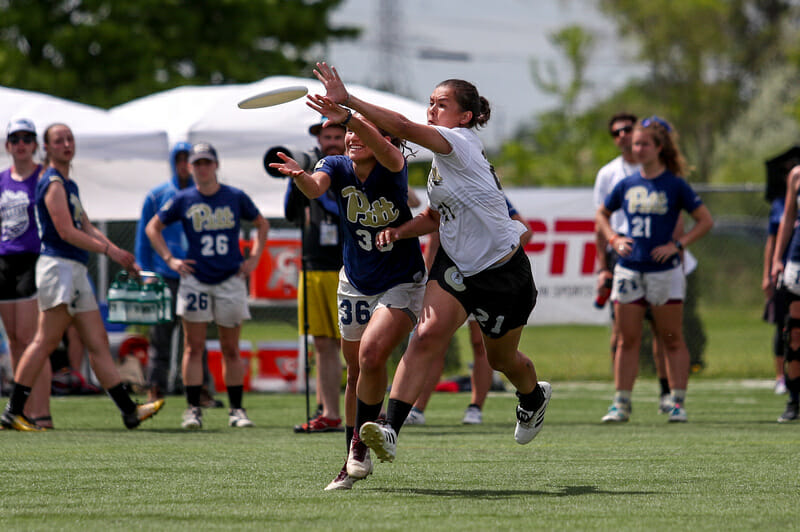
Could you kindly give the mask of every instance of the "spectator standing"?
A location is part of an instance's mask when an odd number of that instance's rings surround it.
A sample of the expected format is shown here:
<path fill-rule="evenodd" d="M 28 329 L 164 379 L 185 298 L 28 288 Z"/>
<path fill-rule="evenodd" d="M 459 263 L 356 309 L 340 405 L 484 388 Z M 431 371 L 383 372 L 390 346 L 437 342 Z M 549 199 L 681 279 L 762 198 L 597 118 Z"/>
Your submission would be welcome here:
<path fill-rule="evenodd" d="M 0 219 L 2 223 L 0 234 L 0 315 L 7 334 L 12 370 L 16 368 L 25 349 L 32 341 L 36 331 L 38 310 L 36 298 L 35 267 L 41 245 L 35 219 L 35 190 L 44 167 L 33 160 L 38 147 L 35 125 L 27 119 L 17 119 L 8 123 L 5 149 L 12 157 L 12 166 L 0 173 Z M 50 412 L 50 399 L 52 372 L 49 364 L 44 364 L 31 392 L 31 396 L 26 404 L 25 415 L 31 422 L 46 428 L 53 428 Z"/>
<path fill-rule="evenodd" d="M 32 387 L 45 364 L 49 364 L 49 356 L 57 347 L 70 323 L 75 323 L 82 341 L 88 351 L 92 368 L 100 383 L 121 411 L 125 427 L 132 429 L 158 412 L 164 403 L 163 399 L 141 405 L 134 404 L 122 383 L 109 349 L 109 341 L 89 279 L 87 270 L 88 252 L 104 253 L 135 276 L 139 269 L 132 254 L 119 248 L 91 224 L 81 204 L 77 185 L 70 177 L 70 168 L 75 152 L 74 137 L 69 127 L 63 124 L 53 124 L 45 130 L 43 137 L 49 165 L 36 187 L 36 208 L 42 246 L 36 265 L 36 284 L 38 291 L 39 313 L 37 331 L 31 344 L 25 349 L 16 371 L 10 399 L 0 419 L 4 427 L 25 431 L 40 431 L 45 430 L 29 421 L 23 412 Z"/>
<path fill-rule="evenodd" d="M 342 373 L 342 365 L 339 357 L 340 335 L 337 322 L 338 307 L 337 294 L 339 271 L 342 266 L 342 249 L 339 230 L 339 210 L 333 191 L 329 189 L 318 198 L 308 199 L 298 188 L 294 181 L 290 178 L 284 202 L 285 217 L 291 222 L 304 225 L 302 248 L 304 267 L 301 271 L 298 286 L 298 331 L 302 338 L 306 333 L 312 336 L 316 355 L 317 375 L 317 412 L 311 420 L 295 427 L 295 432 L 303 433 L 337 431 L 343 430 L 340 414 L 339 401 Z M 326 128 L 323 121 L 309 127 L 309 133 L 317 138 L 319 158 L 345 154 L 344 142 L 346 127 L 331 122 Z M 308 332 L 304 323 L 306 311 L 308 320 Z"/>
<path fill-rule="evenodd" d="M 772 277 L 773 283 L 782 278 L 789 304 L 787 318 L 785 322 L 785 360 L 786 366 L 785 383 L 789 396 L 785 410 L 778 418 L 779 423 L 795 421 L 799 418 L 800 402 L 800 232 L 794 229 L 800 219 L 797 203 L 800 199 L 800 166 L 795 166 L 788 175 L 784 211 L 776 238 L 775 248 L 772 259 Z"/>
<path fill-rule="evenodd" d="M 217 176 L 218 162 L 217 152 L 210 144 L 200 143 L 192 146 L 189 156 L 195 186 L 180 191 L 147 223 L 146 232 L 154 249 L 169 267 L 181 275 L 177 293 L 176 314 L 182 317 L 184 336 L 184 351 L 182 364 L 183 380 L 188 404 L 181 426 L 187 429 L 202 428 L 201 396 L 203 375 L 202 359 L 205 348 L 207 325 L 212 321 L 216 323 L 223 357 L 223 371 L 229 399 L 229 427 L 253 427 L 242 404 L 245 371 L 240 357 L 239 344 L 242 321 L 250 318 L 245 279 L 256 267 L 264 248 L 269 225 L 247 194 L 238 189 L 219 183 Z M 171 254 L 162 232 L 173 222 L 180 222 L 189 244 L 186 258 L 180 259 Z M 238 243 L 242 219 L 252 221 L 258 232 L 249 258 L 243 259 Z"/>
<path fill-rule="evenodd" d="M 596 215 L 598 230 L 619 256 L 613 275 L 614 281 L 611 297 L 616 306 L 619 337 L 614 363 L 616 395 L 603 422 L 623 422 L 629 419 L 631 411 L 631 394 L 638 369 L 643 320 L 648 305 L 653 315 L 656 334 L 663 342 L 671 391 L 672 408 L 669 414 L 669 422 L 687 422 L 685 399 L 691 360 L 683 336 L 682 319 L 686 285 L 682 263 L 684 249 L 708 232 L 713 224 L 709 211 L 682 177 L 687 171 L 685 160 L 677 145 L 677 135 L 670 124 L 661 118 L 654 116 L 637 123 L 633 130 L 633 152 L 640 169 L 618 183 L 606 198 Z M 676 239 L 674 233 L 682 209 L 688 211 L 696 223 L 689 232 Z M 628 223 L 626 235 L 620 235 L 611 226 L 610 216 L 619 209 L 624 212 Z"/>
<path fill-rule="evenodd" d="M 155 187 L 146 196 L 137 226 L 135 245 L 136 260 L 143 270 L 155 272 L 162 276 L 172 294 L 177 294 L 180 276 L 168 266 L 154 250 L 145 232 L 146 226 L 156 213 L 180 191 L 195 186 L 190 170 L 188 158 L 192 146 L 187 142 L 178 142 L 173 147 L 170 154 L 170 163 L 172 176 L 170 180 Z M 168 382 L 173 361 L 180 363 L 182 332 L 181 322 L 175 313 L 175 299 L 173 296 L 172 321 L 151 326 L 150 331 L 151 355 L 148 359 L 146 380 L 148 388 L 148 400 L 163 398 L 175 383 Z M 163 236 L 171 254 L 178 259 L 186 258 L 188 243 L 182 225 L 175 222 L 164 229 Z M 222 406 L 212 396 L 210 377 L 207 365 L 207 351 L 203 353 L 203 390 L 201 394 L 201 406 Z"/>

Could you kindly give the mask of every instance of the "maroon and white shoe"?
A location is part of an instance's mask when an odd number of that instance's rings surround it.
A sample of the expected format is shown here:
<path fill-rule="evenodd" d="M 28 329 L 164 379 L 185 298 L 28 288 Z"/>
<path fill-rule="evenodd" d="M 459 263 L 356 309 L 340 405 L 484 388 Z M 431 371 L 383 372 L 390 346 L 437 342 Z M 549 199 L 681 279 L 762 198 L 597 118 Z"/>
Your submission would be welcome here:
<path fill-rule="evenodd" d="M 366 478 L 373 470 L 373 465 L 370 456 L 369 448 L 362 442 L 356 433 L 352 440 L 346 464 L 346 471 L 348 475 L 356 480 Z"/>

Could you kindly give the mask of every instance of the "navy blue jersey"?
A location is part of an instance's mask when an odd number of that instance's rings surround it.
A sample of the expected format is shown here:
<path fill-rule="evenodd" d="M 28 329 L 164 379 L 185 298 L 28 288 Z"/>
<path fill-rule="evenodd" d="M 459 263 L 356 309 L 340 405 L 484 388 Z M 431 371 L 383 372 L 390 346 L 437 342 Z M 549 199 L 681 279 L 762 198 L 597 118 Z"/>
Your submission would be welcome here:
<path fill-rule="evenodd" d="M 777 237 L 778 230 L 782 219 L 785 207 L 785 198 L 776 198 L 771 202 L 768 220 L 767 232 L 768 236 Z M 800 245 L 800 243 L 795 242 L 795 232 L 793 231 L 792 239 L 789 246 L 784 250 L 783 257 L 783 261 L 786 262 L 787 257 L 789 254 L 790 250 L 795 249 L 795 245 Z M 800 256 L 800 250 L 796 253 Z"/>
<path fill-rule="evenodd" d="M 378 249 L 375 244 L 376 235 L 385 228 L 399 226 L 412 218 L 408 204 L 407 165 L 399 172 L 392 172 L 378 163 L 363 183 L 355 175 L 352 161 L 346 156 L 332 156 L 321 159 L 315 170 L 326 173 L 331 179 L 330 189 L 334 192 L 339 208 L 343 242 L 343 262 L 348 281 L 364 294 L 373 296 L 399 284 L 421 281 L 426 272 L 418 238 L 400 239 L 385 248 Z"/>
<path fill-rule="evenodd" d="M 37 224 L 41 241 L 41 254 L 74 260 L 84 264 L 88 263 L 89 253 L 85 250 L 75 246 L 63 240 L 57 230 L 45 204 L 45 195 L 50 185 L 57 182 L 62 183 L 65 189 L 67 200 L 67 207 L 70 213 L 73 226 L 83 231 L 82 221 L 84 212 L 80 201 L 78 186 L 74 181 L 64 178 L 56 169 L 51 167 L 46 170 L 36 187 L 36 212 Z"/>
<path fill-rule="evenodd" d="M 784 254 L 784 261 L 800 262 L 800 231 L 793 229 L 791 239 L 788 247 Z M 793 226 L 796 227 L 800 218 L 800 208 L 798 208 L 798 214 Z M 800 194 L 799 192 L 795 199 L 795 200 L 800 207 Z"/>
<path fill-rule="evenodd" d="M 165 203 L 158 213 L 159 219 L 166 225 L 179 220 L 182 224 L 189 246 L 186 258 L 194 260 L 194 276 L 200 281 L 207 284 L 219 284 L 238 272 L 243 259 L 239 246 L 239 237 L 241 220 L 253 221 L 260 213 L 248 195 L 236 188 L 221 184 L 219 190 L 211 196 L 205 196 L 195 187 L 184 189 L 177 193 L 172 200 Z"/>
<path fill-rule="evenodd" d="M 651 255 L 652 250 L 671 241 L 681 210 L 685 210 L 690 213 L 702 205 L 702 201 L 695 193 L 685 180 L 667 170 L 655 178 L 646 180 L 638 171 L 618 183 L 605 200 L 605 208 L 612 212 L 622 208 L 628 222 L 628 237 L 633 239 L 632 253 L 628 256 L 619 258 L 619 262 L 623 267 L 642 272 L 664 271 L 680 264 L 680 257 L 678 253 L 662 264 L 654 260 Z"/>

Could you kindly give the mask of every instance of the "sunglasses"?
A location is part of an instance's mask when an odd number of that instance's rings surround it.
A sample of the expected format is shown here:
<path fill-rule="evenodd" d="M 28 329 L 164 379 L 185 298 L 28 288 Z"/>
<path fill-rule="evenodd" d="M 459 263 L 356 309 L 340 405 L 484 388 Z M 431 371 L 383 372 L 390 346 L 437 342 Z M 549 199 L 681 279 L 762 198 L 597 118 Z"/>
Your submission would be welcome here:
<path fill-rule="evenodd" d="M 7 140 L 10 144 L 15 145 L 22 141 L 27 144 L 31 144 L 36 142 L 36 136 L 32 134 L 28 134 L 24 135 L 13 135 L 8 137 Z"/>
<path fill-rule="evenodd" d="M 642 121 L 642 127 L 646 128 L 652 125 L 657 124 L 664 128 L 667 132 L 671 132 L 672 129 L 668 122 L 661 118 L 655 115 L 651 116 L 652 117 L 647 118 Z"/>
<path fill-rule="evenodd" d="M 612 137 L 616 138 L 620 136 L 623 132 L 627 134 L 628 133 L 632 132 L 633 128 L 633 126 L 631 125 L 627 125 L 620 128 L 611 131 L 611 133 Z"/>

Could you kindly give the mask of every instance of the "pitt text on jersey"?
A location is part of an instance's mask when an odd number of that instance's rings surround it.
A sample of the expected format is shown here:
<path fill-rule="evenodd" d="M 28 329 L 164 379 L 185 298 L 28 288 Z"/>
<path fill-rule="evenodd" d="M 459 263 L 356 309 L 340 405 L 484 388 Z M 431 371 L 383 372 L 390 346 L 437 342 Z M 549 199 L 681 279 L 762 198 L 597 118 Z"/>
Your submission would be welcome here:
<path fill-rule="evenodd" d="M 365 194 L 353 186 L 349 186 L 342 189 L 341 193 L 347 205 L 347 218 L 350 223 L 359 223 L 364 226 L 374 228 L 384 227 L 398 219 L 400 213 L 393 203 L 382 197 L 371 204 Z"/>
<path fill-rule="evenodd" d="M 196 232 L 200 232 L 204 230 L 220 230 L 231 229 L 235 227 L 235 221 L 233 213 L 229 206 L 220 207 L 213 209 L 208 205 L 204 203 L 198 203 L 190 207 L 186 213 L 186 217 L 191 219 L 193 228 Z"/>
<path fill-rule="evenodd" d="M 625 198 L 628 202 L 628 212 L 632 214 L 638 213 L 641 214 L 657 214 L 662 215 L 668 213 L 668 201 L 666 192 L 662 191 L 657 191 L 649 192 L 645 187 L 639 186 L 634 186 L 625 193 Z"/>

